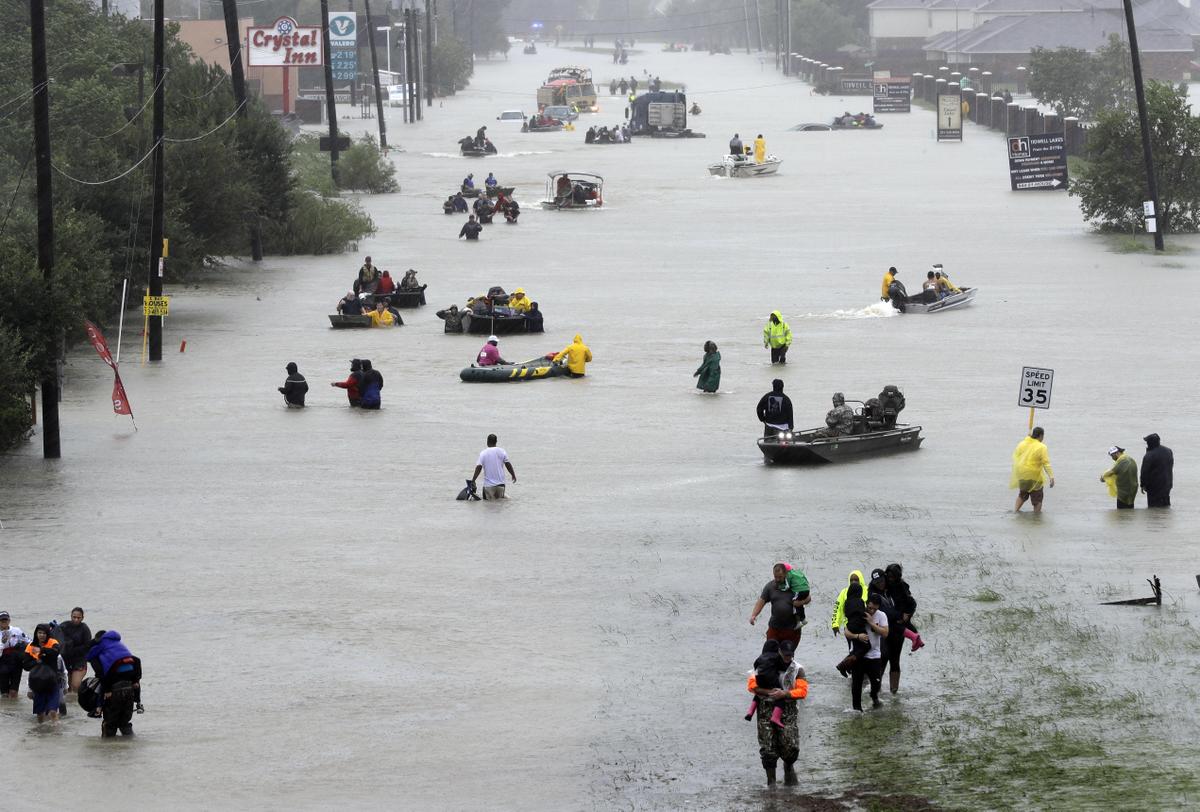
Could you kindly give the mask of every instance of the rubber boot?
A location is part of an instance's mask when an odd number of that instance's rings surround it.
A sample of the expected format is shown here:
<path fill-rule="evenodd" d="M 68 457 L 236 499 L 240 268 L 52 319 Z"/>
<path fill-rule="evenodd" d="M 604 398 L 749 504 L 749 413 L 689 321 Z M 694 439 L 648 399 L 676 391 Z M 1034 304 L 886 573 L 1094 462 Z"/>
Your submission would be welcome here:
<path fill-rule="evenodd" d="M 923 647 L 925 646 L 925 644 L 919 634 L 912 640 L 910 654 L 915 653 Z"/>
<path fill-rule="evenodd" d="M 794 786 L 798 785 L 798 780 L 794 766 L 794 762 L 784 762 L 784 786 Z"/>
<path fill-rule="evenodd" d="M 782 721 L 782 706 L 776 705 L 771 714 L 771 723 L 782 729 L 784 725 Z"/>
<path fill-rule="evenodd" d="M 897 671 L 889 669 L 889 685 L 891 693 L 894 694 L 898 693 L 901 673 Z"/>
<path fill-rule="evenodd" d="M 774 764 L 769 765 L 764 764 L 764 769 L 766 774 L 767 784 L 768 787 L 774 787 L 776 784 L 776 765 Z"/>
<path fill-rule="evenodd" d="M 746 721 L 750 721 L 754 718 L 758 705 L 757 699 L 750 703 L 749 709 L 744 718 Z"/>

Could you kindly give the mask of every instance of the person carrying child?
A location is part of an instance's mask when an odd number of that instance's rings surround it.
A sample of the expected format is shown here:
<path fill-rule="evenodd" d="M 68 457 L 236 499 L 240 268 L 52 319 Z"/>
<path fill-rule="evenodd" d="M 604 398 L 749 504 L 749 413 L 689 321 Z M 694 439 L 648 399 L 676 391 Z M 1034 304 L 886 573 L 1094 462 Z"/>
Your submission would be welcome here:
<path fill-rule="evenodd" d="M 750 675 L 747 682 L 747 690 L 756 696 L 752 708 L 758 719 L 757 732 L 761 762 L 766 773 L 768 786 L 775 785 L 777 762 L 783 760 L 785 785 L 794 785 L 798 783 L 794 765 L 799 755 L 799 741 L 797 701 L 805 698 L 809 691 L 803 667 L 794 662 L 795 644 L 789 640 L 777 641 L 769 640 L 764 644 L 763 653 L 755 662 L 755 672 Z M 764 683 L 773 678 L 778 680 L 778 687 L 766 687 Z"/>

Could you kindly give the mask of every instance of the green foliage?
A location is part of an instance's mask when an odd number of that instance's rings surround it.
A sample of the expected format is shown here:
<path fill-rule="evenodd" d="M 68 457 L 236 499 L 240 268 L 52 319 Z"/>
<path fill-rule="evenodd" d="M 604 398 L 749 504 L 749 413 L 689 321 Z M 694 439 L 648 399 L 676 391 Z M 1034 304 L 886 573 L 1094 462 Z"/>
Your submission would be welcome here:
<path fill-rule="evenodd" d="M 471 72 L 471 61 L 469 52 L 461 41 L 450 35 L 442 35 L 434 46 L 432 54 L 436 94 L 440 96 L 450 96 L 467 86 Z"/>
<path fill-rule="evenodd" d="M 1104 229 L 1132 231 L 1142 226 L 1142 203 L 1148 195 L 1137 112 L 1127 108 L 1103 111 L 1088 136 L 1087 167 L 1071 180 L 1070 194 L 1078 196 L 1084 218 Z M 1200 228 L 1200 119 L 1191 114 L 1186 87 L 1150 81 L 1145 87 L 1160 208 L 1158 226 L 1164 232 L 1195 232 Z"/>
<path fill-rule="evenodd" d="M 323 197 L 314 191 L 294 191 L 290 206 L 290 216 L 285 220 L 268 223 L 263 232 L 264 250 L 273 254 L 329 254 L 346 251 L 357 239 L 375 232 L 374 223 L 357 203 Z"/>
<path fill-rule="evenodd" d="M 857 4 L 825 0 L 795 0 L 792 13 L 792 34 L 793 50 L 799 53 L 829 53 L 844 45 L 857 43 L 863 41 L 865 29 L 865 18 L 861 25 L 856 22 Z M 862 9 L 865 15 L 865 5 Z"/>
<path fill-rule="evenodd" d="M 24 346 L 17 331 L 0 321 L 0 451 L 7 450 L 27 436 L 32 426 L 32 412 L 25 395 L 33 390 L 35 376 L 31 367 L 32 356 Z"/>
<path fill-rule="evenodd" d="M 1094 54 L 1075 48 L 1062 47 L 1052 50 L 1039 47 L 1031 52 L 1029 70 L 1029 90 L 1041 103 L 1054 107 L 1061 116 L 1074 116 L 1093 121 L 1103 111 L 1130 105 L 1133 95 L 1131 59 L 1127 44 L 1114 33 L 1107 43 Z"/>
<path fill-rule="evenodd" d="M 348 150 L 339 155 L 339 185 L 342 189 L 366 191 L 373 194 L 395 192 L 400 189 L 395 177 L 395 167 L 389 159 L 383 155 L 374 137 L 368 134 L 359 141 L 354 142 Z"/>

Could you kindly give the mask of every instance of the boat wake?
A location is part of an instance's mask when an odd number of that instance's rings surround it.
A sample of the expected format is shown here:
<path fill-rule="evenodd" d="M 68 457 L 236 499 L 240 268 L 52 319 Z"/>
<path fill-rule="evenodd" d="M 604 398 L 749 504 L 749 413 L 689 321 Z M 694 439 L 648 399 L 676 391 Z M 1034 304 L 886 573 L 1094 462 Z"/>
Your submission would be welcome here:
<path fill-rule="evenodd" d="M 888 302 L 880 301 L 859 309 L 850 309 L 836 310 L 830 313 L 812 314 L 804 314 L 798 318 L 802 319 L 853 319 L 886 318 L 898 316 L 899 312 Z"/>

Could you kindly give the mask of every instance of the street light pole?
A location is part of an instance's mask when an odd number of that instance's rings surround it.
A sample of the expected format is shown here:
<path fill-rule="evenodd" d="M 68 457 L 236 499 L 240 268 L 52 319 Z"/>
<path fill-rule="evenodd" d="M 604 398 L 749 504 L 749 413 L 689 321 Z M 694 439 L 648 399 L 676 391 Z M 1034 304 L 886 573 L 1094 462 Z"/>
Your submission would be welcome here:
<path fill-rule="evenodd" d="M 148 285 L 148 296 L 161 297 L 163 290 L 163 251 L 165 180 L 164 151 L 165 79 L 165 41 L 164 0 L 154 0 L 154 58 L 153 147 L 153 197 L 150 240 L 150 261 Z M 147 316 L 148 328 L 148 356 L 150 361 L 162 361 L 162 315 Z"/>
<path fill-rule="evenodd" d="M 1153 208 L 1153 215 L 1155 219 L 1154 242 L 1156 251 L 1164 251 L 1163 226 L 1164 214 L 1160 209 L 1151 142 L 1151 136 L 1144 90 L 1137 37 L 1131 0 L 1123 0 L 1132 62 L 1132 68 L 1141 134 L 1148 192 Z"/>

